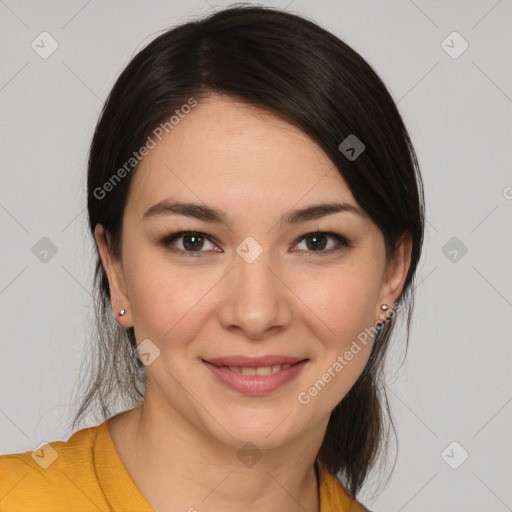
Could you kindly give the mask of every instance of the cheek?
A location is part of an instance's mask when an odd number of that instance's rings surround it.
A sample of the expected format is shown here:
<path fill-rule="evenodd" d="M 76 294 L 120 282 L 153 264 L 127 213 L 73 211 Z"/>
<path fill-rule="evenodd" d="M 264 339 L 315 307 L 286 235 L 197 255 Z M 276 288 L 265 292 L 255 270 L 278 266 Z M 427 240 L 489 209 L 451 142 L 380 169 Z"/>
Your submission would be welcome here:
<path fill-rule="evenodd" d="M 376 284 L 379 278 L 368 268 L 347 268 L 339 268 L 324 279 L 316 281 L 316 285 L 312 286 L 310 280 L 304 281 L 303 292 L 301 297 L 314 314 L 309 316 L 314 319 L 310 328 L 316 335 L 322 346 L 319 352 L 319 364 L 311 383 L 315 388 L 312 393 L 319 392 L 325 385 L 326 391 L 322 391 L 323 407 L 328 409 L 333 407 L 346 395 L 366 366 L 372 348 L 375 302 L 379 296 Z"/>
<path fill-rule="evenodd" d="M 319 332 L 325 333 L 326 337 L 330 344 L 337 345 L 340 350 L 363 330 L 373 325 L 374 319 L 375 302 L 378 296 L 377 278 L 369 268 L 358 268 L 351 266 L 333 269 L 333 272 L 327 273 L 321 278 L 303 280 L 300 297 L 309 308 L 318 321 Z"/>
<path fill-rule="evenodd" d="M 208 305 L 208 297 L 209 293 L 221 277 L 210 273 L 198 272 L 191 268 L 181 268 L 162 259 L 145 257 L 143 253 L 134 257 L 126 264 L 128 285 L 130 292 L 130 303 L 134 322 L 141 336 L 145 337 L 154 338 L 163 342 L 169 337 L 175 340 L 187 337 L 187 330 L 191 334 L 198 324 L 198 317 L 204 314 L 204 310 Z"/>

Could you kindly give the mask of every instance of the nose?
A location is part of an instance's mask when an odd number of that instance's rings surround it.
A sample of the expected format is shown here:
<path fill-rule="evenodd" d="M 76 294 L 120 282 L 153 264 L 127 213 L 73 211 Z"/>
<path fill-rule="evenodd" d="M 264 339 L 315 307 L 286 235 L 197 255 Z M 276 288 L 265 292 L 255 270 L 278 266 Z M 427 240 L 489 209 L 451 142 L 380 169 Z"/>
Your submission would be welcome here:
<path fill-rule="evenodd" d="M 228 273 L 223 298 L 217 309 L 218 318 L 224 328 L 252 340 L 263 340 L 275 335 L 289 326 L 293 317 L 291 305 L 293 294 L 286 284 L 277 267 L 272 268 L 270 259 L 266 257 L 264 251 L 256 260 L 251 263 L 246 262 L 243 258 L 237 256 L 234 261 L 234 268 Z"/>

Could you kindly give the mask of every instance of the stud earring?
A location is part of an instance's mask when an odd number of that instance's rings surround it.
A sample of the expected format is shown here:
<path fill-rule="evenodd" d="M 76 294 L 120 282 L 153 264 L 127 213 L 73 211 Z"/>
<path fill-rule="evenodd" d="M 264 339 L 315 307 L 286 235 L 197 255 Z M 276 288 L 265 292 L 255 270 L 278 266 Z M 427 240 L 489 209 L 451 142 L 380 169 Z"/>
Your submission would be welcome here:
<path fill-rule="evenodd" d="M 118 316 L 123 316 L 126 312 L 124 309 L 122 310 L 120 310 L 118 314 Z"/>
<path fill-rule="evenodd" d="M 389 308 L 390 307 L 386 304 L 382 304 L 380 307 L 382 310 L 387 311 Z"/>

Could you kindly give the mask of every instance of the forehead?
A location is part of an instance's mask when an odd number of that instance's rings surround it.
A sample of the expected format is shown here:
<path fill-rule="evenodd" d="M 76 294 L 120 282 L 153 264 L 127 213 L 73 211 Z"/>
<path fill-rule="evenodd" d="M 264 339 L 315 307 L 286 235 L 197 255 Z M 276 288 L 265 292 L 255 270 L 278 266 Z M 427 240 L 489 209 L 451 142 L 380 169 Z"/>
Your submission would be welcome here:
<path fill-rule="evenodd" d="M 326 200 L 342 200 L 357 204 L 338 170 L 316 142 L 298 128 L 282 119 L 265 111 L 229 98 L 214 96 L 199 100 L 196 107 L 158 140 L 136 169 L 130 189 L 129 203 L 141 214 L 150 205 L 169 196 L 181 199 L 214 204 L 227 211 L 238 208 L 261 210 L 261 205 L 281 205 L 280 212 L 285 207 L 292 207 L 303 200 L 309 202 L 319 199 Z"/>

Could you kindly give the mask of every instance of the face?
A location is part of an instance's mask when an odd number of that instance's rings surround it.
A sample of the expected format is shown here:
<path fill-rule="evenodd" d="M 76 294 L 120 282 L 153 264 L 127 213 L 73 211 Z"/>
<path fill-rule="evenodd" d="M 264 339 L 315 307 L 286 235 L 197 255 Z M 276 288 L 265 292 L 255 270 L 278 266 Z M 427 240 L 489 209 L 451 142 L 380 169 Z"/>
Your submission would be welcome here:
<path fill-rule="evenodd" d="M 202 101 L 149 151 L 134 174 L 123 218 L 122 264 L 110 257 L 100 224 L 96 230 L 96 239 L 109 279 L 113 312 L 124 309 L 128 312 L 118 320 L 127 328 L 133 325 L 138 343 L 144 342 L 148 377 L 145 400 L 221 442 L 236 447 L 247 440 L 262 448 L 271 448 L 326 427 L 330 412 L 352 387 L 367 362 L 372 344 L 371 328 L 382 319 L 381 303 L 391 305 L 400 293 L 407 270 L 410 248 L 402 244 L 395 264 L 385 267 L 384 237 L 358 205 L 335 166 L 315 142 L 297 128 L 276 117 L 233 100 L 213 96 Z M 327 204 L 346 204 L 338 211 L 310 207 Z M 192 203 L 202 209 L 169 206 L 174 203 Z M 153 207 L 164 200 L 167 206 Z M 310 209 L 301 215 L 293 212 Z"/>

